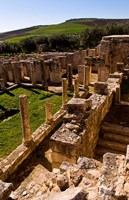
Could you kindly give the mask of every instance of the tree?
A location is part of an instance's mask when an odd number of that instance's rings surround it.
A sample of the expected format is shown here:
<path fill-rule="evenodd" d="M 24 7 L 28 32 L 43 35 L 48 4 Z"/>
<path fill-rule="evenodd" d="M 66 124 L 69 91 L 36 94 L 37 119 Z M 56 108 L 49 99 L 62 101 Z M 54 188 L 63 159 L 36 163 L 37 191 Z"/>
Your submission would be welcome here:
<path fill-rule="evenodd" d="M 37 51 L 36 50 L 36 45 L 33 37 L 28 37 L 30 38 L 26 38 L 20 41 L 20 46 L 23 53 L 29 53 Z"/>
<path fill-rule="evenodd" d="M 104 29 L 103 27 L 99 27 L 98 26 L 91 28 L 87 28 L 83 33 L 82 31 L 81 37 L 82 45 L 86 48 L 92 48 L 96 47 L 99 43 L 102 37 L 105 33 Z"/>

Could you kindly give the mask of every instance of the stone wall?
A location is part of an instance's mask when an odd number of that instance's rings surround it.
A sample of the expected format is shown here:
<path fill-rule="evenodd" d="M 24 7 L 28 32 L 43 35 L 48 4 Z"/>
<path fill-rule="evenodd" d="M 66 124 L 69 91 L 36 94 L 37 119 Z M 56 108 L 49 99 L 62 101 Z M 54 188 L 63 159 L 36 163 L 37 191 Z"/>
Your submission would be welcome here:
<path fill-rule="evenodd" d="M 119 102 L 120 89 L 118 93 L 117 88 L 120 88 L 122 74 L 114 75 L 110 76 L 115 78 L 109 78 L 106 83 L 99 82 L 95 84 L 95 92 L 88 99 L 82 98 L 74 98 L 69 101 L 66 106 L 67 113 L 64 117 L 64 122 L 60 128 L 53 134 L 50 141 L 50 145 L 52 150 L 52 161 L 53 167 L 58 167 L 64 160 L 72 163 L 76 163 L 78 157 L 81 156 L 94 157 L 94 150 L 97 143 L 101 123 L 108 111 L 113 101 L 114 95 L 115 93 L 115 100 L 118 104 Z"/>
<path fill-rule="evenodd" d="M 116 71 L 117 62 L 125 63 L 124 64 L 125 66 L 128 62 L 127 58 L 129 57 L 129 35 L 113 35 L 111 36 L 104 36 L 101 41 L 100 44 L 100 57 L 102 57 L 104 53 L 105 54 L 107 55 L 107 59 L 106 63 L 109 67 L 110 65 L 110 73 L 112 73 Z"/>

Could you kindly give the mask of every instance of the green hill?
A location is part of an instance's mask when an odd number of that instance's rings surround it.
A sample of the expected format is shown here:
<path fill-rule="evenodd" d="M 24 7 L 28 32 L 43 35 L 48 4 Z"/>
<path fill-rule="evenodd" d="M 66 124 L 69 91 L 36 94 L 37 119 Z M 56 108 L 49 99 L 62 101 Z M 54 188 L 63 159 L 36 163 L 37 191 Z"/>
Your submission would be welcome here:
<path fill-rule="evenodd" d="M 40 36 L 50 36 L 54 34 L 77 34 L 81 32 L 86 29 L 87 26 L 82 24 L 64 23 L 60 24 L 54 25 L 42 26 L 41 26 L 33 30 L 26 32 L 27 33 L 23 35 L 19 37 L 20 36 L 16 37 L 11 37 L 8 39 L 5 40 L 8 42 L 18 42 L 23 39 L 27 37 Z"/>
<path fill-rule="evenodd" d="M 110 24 L 114 22 L 119 23 L 129 23 L 129 19 L 106 19 L 88 18 L 81 18 L 77 19 L 71 19 L 66 21 L 66 22 L 59 24 L 52 25 L 48 25 L 42 26 L 43 25 L 17 30 L 8 32 L 0 34 L 0 40 L 10 42 L 18 42 L 23 39 L 27 37 L 36 36 L 50 36 L 54 34 L 78 34 L 80 33 L 88 27 L 101 26 L 105 26 Z"/>

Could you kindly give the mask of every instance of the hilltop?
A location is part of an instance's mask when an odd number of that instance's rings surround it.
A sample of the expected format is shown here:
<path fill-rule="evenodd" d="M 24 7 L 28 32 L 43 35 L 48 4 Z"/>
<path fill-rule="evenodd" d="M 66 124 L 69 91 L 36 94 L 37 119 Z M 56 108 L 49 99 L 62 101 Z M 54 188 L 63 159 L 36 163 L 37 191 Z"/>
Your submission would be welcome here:
<path fill-rule="evenodd" d="M 88 26 L 104 26 L 109 25 L 113 23 L 124 23 L 124 24 L 129 22 L 129 19 L 110 19 L 96 18 L 81 18 L 77 19 L 71 19 L 66 21 L 66 23 L 71 23 L 82 24 Z"/>
<path fill-rule="evenodd" d="M 77 19 L 73 19 L 67 20 L 63 23 L 50 25 L 40 25 L 22 29 L 16 30 L 11 31 L 3 33 L 0 34 L 0 39 L 1 41 L 14 42 L 18 42 L 23 39 L 27 37 L 40 36 L 50 36 L 56 34 L 78 34 L 82 32 L 84 30 L 89 27 L 102 26 L 100 27 L 104 26 L 109 25 L 115 22 L 116 23 L 120 23 L 125 24 L 129 23 L 129 19 L 108 19 L 90 18 L 79 18 Z"/>

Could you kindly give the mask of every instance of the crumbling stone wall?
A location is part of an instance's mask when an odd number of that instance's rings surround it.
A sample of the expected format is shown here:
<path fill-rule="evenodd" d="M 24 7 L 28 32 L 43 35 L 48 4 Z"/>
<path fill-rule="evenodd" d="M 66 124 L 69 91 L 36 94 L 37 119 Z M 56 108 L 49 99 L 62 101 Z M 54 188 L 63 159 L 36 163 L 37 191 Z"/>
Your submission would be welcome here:
<path fill-rule="evenodd" d="M 115 101 L 119 104 L 120 96 L 120 86 L 122 74 L 115 74 L 110 77 L 106 83 L 99 82 L 95 84 L 95 93 L 87 99 L 78 98 L 74 98 L 69 101 L 66 106 L 67 110 L 67 114 L 64 117 L 64 122 L 60 128 L 51 136 L 50 144 L 52 151 L 52 161 L 53 167 L 58 167 L 64 160 L 68 161 L 72 163 L 76 163 L 78 157 L 81 156 L 94 157 L 94 150 L 97 143 L 100 127 L 101 123 L 108 111 L 113 101 L 114 95 L 115 92 Z"/>
<path fill-rule="evenodd" d="M 31 200 L 31 199 L 35 200 L 39 199 L 50 200 L 72 200 L 70 199 L 77 200 L 129 200 L 129 181 L 128 174 L 129 176 L 128 165 L 128 148 L 126 156 L 118 154 L 106 153 L 103 157 L 103 161 L 102 163 L 96 160 L 83 157 L 79 157 L 76 164 L 72 164 L 65 161 L 60 165 L 59 169 L 55 169 L 51 172 L 46 172 L 41 164 L 37 165 L 30 175 L 29 175 L 15 191 L 12 191 L 13 189 L 10 184 L 5 183 L 0 181 L 0 185 L 6 189 L 3 193 L 1 191 L 0 197 L 4 195 L 4 200 L 8 197 L 11 197 L 11 199 L 26 200 Z"/>
<path fill-rule="evenodd" d="M 100 44 L 100 52 L 99 56 L 102 57 L 104 53 L 105 55 L 106 53 L 107 57 L 106 64 L 110 66 L 110 72 L 113 73 L 116 68 L 117 64 L 117 62 L 121 62 L 125 64 L 126 65 L 128 61 L 127 62 L 127 57 L 129 57 L 129 35 L 114 35 L 110 36 L 104 36 L 101 41 Z"/>

